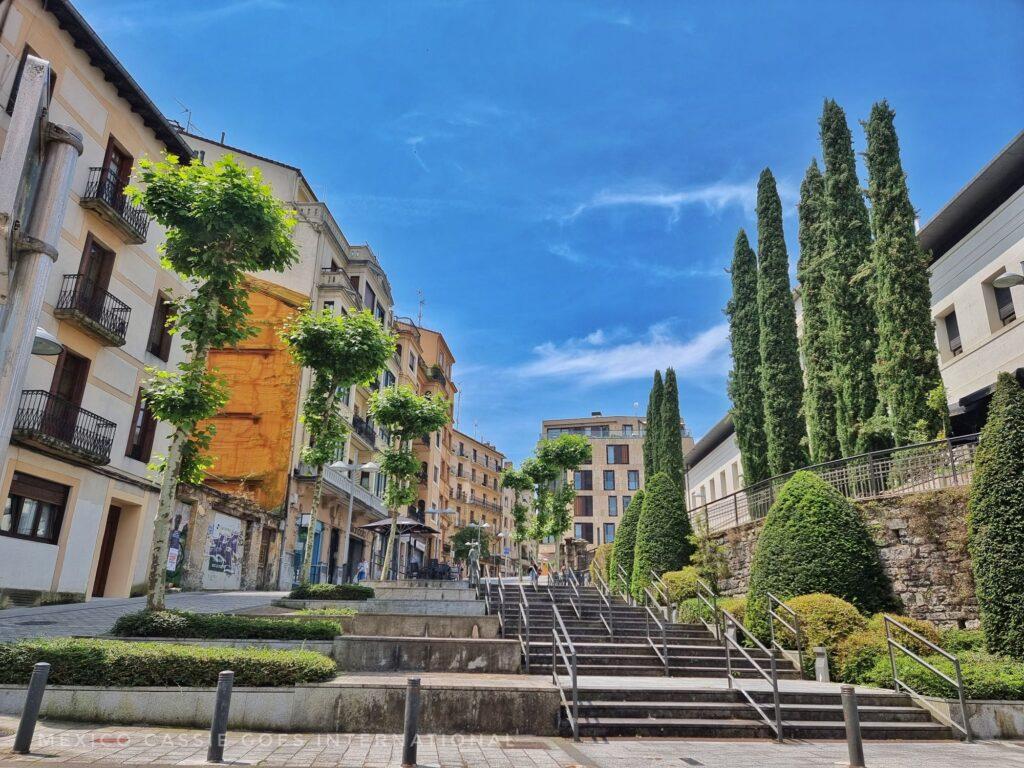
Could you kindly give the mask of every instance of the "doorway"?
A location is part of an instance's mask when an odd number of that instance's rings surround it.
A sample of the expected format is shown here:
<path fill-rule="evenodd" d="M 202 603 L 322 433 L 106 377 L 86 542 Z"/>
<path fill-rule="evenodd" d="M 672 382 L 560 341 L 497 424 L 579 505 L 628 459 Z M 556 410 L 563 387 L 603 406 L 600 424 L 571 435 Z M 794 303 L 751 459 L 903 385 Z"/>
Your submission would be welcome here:
<path fill-rule="evenodd" d="M 121 508 L 113 505 L 109 507 L 103 536 L 99 552 L 99 557 L 92 592 L 93 597 L 103 597 L 106 589 L 114 547 L 116 542 L 121 513 Z"/>
<path fill-rule="evenodd" d="M 337 528 L 332 527 L 330 535 L 328 559 L 328 573 L 327 580 L 332 583 L 337 583 L 341 581 L 337 576 L 337 567 L 340 533 Z"/>
<path fill-rule="evenodd" d="M 82 401 L 90 367 L 90 360 L 72 352 L 65 347 L 58 357 L 50 390 L 51 397 L 43 417 L 43 430 L 47 435 L 66 442 L 72 442 L 77 427 L 78 411 Z"/>

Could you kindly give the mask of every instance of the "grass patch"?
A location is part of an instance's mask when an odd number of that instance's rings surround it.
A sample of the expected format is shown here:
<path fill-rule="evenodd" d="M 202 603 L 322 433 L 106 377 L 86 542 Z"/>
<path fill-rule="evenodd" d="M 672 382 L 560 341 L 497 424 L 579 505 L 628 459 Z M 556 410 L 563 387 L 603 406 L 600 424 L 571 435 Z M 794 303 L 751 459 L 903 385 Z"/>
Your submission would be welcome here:
<path fill-rule="evenodd" d="M 330 640 L 343 633 L 338 622 L 320 621 L 280 620 L 261 617 L 226 614 L 205 614 L 174 610 L 156 611 L 144 610 L 119 617 L 112 630 L 112 634 L 122 637 L 150 637 L 173 638 L 294 640 Z"/>
<path fill-rule="evenodd" d="M 352 616 L 358 613 L 357 609 L 346 607 L 342 607 L 332 608 L 329 607 L 325 608 L 307 608 L 294 611 L 294 613 L 305 615 L 340 616 Z"/>

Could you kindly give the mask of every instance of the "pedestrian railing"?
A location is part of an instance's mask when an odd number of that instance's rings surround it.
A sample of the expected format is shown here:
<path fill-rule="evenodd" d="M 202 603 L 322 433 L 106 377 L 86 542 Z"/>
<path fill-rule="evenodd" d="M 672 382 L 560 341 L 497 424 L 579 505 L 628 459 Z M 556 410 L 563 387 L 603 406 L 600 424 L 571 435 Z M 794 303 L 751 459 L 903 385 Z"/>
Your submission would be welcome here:
<path fill-rule="evenodd" d="M 519 583 L 520 596 L 519 611 L 517 619 L 517 629 L 518 637 L 524 656 L 524 663 L 526 675 L 530 673 L 530 653 L 531 651 L 529 603 L 524 589 L 522 583 Z"/>
<path fill-rule="evenodd" d="M 616 568 L 617 582 L 620 586 L 619 592 L 628 605 L 633 605 L 634 601 L 630 589 L 630 578 L 621 564 L 617 564 Z"/>
<path fill-rule="evenodd" d="M 596 582 L 595 586 L 603 607 L 599 611 L 599 616 L 609 633 L 609 637 L 614 639 L 614 622 L 613 597 L 609 587 L 600 573 L 595 573 Z M 607 620 L 604 616 L 605 610 L 607 610 Z"/>
<path fill-rule="evenodd" d="M 664 667 L 665 676 L 670 676 L 670 660 L 667 639 L 667 633 L 665 625 L 652 611 L 649 603 L 653 601 L 653 595 L 649 588 L 645 587 L 645 593 L 648 599 L 644 603 L 646 637 L 647 641 Z M 660 650 L 651 633 L 651 623 L 652 619 L 660 635 L 661 643 Z"/>
<path fill-rule="evenodd" d="M 723 631 L 720 614 L 717 602 L 717 594 L 703 579 L 697 578 L 697 592 L 696 596 L 702 609 L 698 613 L 698 618 L 711 633 L 724 644 Z M 710 619 L 705 618 L 705 608 Z"/>
<path fill-rule="evenodd" d="M 570 605 L 578 618 L 582 620 L 582 598 L 580 593 L 579 584 L 575 574 L 570 568 L 566 572 L 566 582 L 570 589 L 569 598 Z"/>
<path fill-rule="evenodd" d="M 798 616 L 794 610 L 785 604 L 770 591 L 767 595 L 769 603 L 770 646 L 782 652 L 786 651 L 776 634 L 776 621 L 780 624 L 794 636 L 800 672 L 803 676 L 804 665 L 803 660 L 803 643 L 800 620 Z"/>
<path fill-rule="evenodd" d="M 651 580 L 650 586 L 656 598 L 656 602 L 663 607 L 663 611 L 665 620 L 670 622 L 672 621 L 673 607 L 668 585 L 661 576 L 652 569 L 648 572 Z"/>
<path fill-rule="evenodd" d="M 779 691 L 777 662 L 774 652 L 767 648 L 734 617 L 727 611 L 720 609 L 723 621 L 723 630 L 722 638 L 725 644 L 727 681 L 728 687 L 739 691 L 754 708 L 769 727 L 774 731 L 777 741 L 782 742 L 784 738 Z M 774 713 L 774 718 L 770 718 L 762 705 L 744 688 L 734 676 L 732 666 L 732 652 L 733 648 L 743 658 L 747 660 L 756 672 L 768 682 L 771 687 Z M 768 657 L 769 671 L 765 670 L 740 642 L 738 633 L 742 633 L 755 649 L 762 651 Z"/>
<path fill-rule="evenodd" d="M 579 704 L 577 652 L 556 605 L 552 602 L 552 681 L 558 687 L 562 703 L 569 718 L 574 741 L 579 741 Z M 559 656 L 562 661 L 570 678 L 571 701 L 567 698 L 565 690 L 558 680 Z"/>

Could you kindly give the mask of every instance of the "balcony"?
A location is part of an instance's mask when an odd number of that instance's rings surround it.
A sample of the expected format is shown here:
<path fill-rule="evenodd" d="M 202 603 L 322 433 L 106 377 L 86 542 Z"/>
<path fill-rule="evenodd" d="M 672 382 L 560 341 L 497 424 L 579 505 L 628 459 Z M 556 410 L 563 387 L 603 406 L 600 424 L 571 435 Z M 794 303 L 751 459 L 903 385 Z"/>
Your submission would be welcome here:
<path fill-rule="evenodd" d="M 469 494 L 462 492 L 455 495 L 456 499 L 468 504 L 472 505 L 495 512 L 499 513 L 503 510 L 500 504 L 484 500 L 474 494 Z"/>
<path fill-rule="evenodd" d="M 121 180 L 111 175 L 105 168 L 94 167 L 90 169 L 86 190 L 80 201 L 81 206 L 94 212 L 120 231 L 128 243 L 140 244 L 146 241 L 150 219 L 143 207 L 132 204 L 123 192 L 124 186 Z"/>
<path fill-rule="evenodd" d="M 116 424 L 50 393 L 40 390 L 27 390 L 22 392 L 18 410 L 15 419 L 12 436 L 15 441 L 61 457 L 76 459 L 96 465 L 108 465 Z"/>
<path fill-rule="evenodd" d="M 357 435 L 371 448 L 375 448 L 376 438 L 376 432 L 372 420 L 358 416 L 354 416 L 352 420 L 353 432 Z"/>
<path fill-rule="evenodd" d="M 129 306 L 104 290 L 97 288 L 92 280 L 87 276 L 78 274 L 63 275 L 61 288 L 54 311 L 54 315 L 71 321 L 107 346 L 121 347 L 125 344 L 127 328 L 131 310 Z"/>
<path fill-rule="evenodd" d="M 444 372 L 440 366 L 436 364 L 430 366 L 429 371 L 429 378 L 442 384 L 442 385 L 446 384 L 447 380 Z"/>

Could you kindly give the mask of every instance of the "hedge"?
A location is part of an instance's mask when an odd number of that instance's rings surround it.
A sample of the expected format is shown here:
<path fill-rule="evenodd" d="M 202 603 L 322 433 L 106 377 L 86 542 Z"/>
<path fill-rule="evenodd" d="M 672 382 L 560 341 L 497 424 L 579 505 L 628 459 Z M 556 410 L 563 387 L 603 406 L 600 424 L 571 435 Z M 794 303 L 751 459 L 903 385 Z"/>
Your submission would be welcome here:
<path fill-rule="evenodd" d="M 289 598 L 294 599 L 319 600 L 365 600 L 373 598 L 375 594 L 373 588 L 362 585 L 349 584 L 305 583 L 297 585 L 289 594 Z"/>
<path fill-rule="evenodd" d="M 867 622 L 854 606 L 842 599 L 830 594 L 816 593 L 791 598 L 784 603 L 795 612 L 799 621 L 803 645 L 807 648 L 823 646 L 831 653 L 839 643 L 854 632 L 867 628 Z M 794 648 L 795 637 L 776 621 L 776 638 Z"/>
<path fill-rule="evenodd" d="M 112 634 L 121 637 L 152 637 L 175 638 L 307 640 L 330 640 L 342 633 L 341 627 L 336 621 L 306 621 L 225 614 L 205 614 L 174 610 L 155 611 L 143 610 L 119 617 L 112 630 Z"/>
<path fill-rule="evenodd" d="M 984 632 L 980 629 L 969 630 L 965 629 L 952 628 L 944 630 L 941 634 L 940 645 L 944 650 L 954 654 L 966 651 L 983 651 L 987 648 Z"/>
<path fill-rule="evenodd" d="M 0 684 L 26 685 L 35 663 L 48 662 L 51 666 L 48 682 L 54 685 L 92 685 L 116 687 L 152 686 L 185 687 L 214 687 L 220 671 L 231 670 L 235 673 L 234 685 L 256 687 L 283 686 L 329 680 L 337 674 L 335 662 L 322 654 L 301 650 L 214 648 L 166 643 L 128 642 L 113 640 L 60 638 L 30 640 L 0 644 Z"/>
<path fill-rule="evenodd" d="M 681 623 L 700 623 L 702 619 L 708 622 L 712 621 L 711 611 L 702 601 L 695 597 L 682 600 L 678 606 L 677 620 Z M 730 597 L 721 597 L 716 601 L 719 608 L 728 612 L 735 618 L 742 623 L 744 619 L 747 601 L 745 595 Z"/>
<path fill-rule="evenodd" d="M 660 574 L 679 569 L 688 563 L 694 546 L 689 539 L 692 529 L 683 496 L 676 482 L 665 472 L 659 472 L 647 482 L 643 503 L 637 528 L 634 558 L 630 589 L 635 598 L 639 600 L 644 599 L 644 588 L 650 584 L 650 571 Z"/>
<path fill-rule="evenodd" d="M 748 594 L 750 602 L 748 627 L 762 639 L 768 635 L 768 592 L 783 600 L 800 595 L 826 593 L 846 600 L 867 614 L 894 607 L 890 584 L 882 569 L 878 552 L 858 512 L 850 502 L 828 483 L 813 473 L 800 470 L 784 485 L 769 512 L 757 542 L 752 564 Z"/>
<path fill-rule="evenodd" d="M 668 571 L 661 575 L 668 589 L 669 600 L 673 604 L 677 604 L 684 600 L 695 597 L 697 593 L 697 582 L 699 575 L 695 567 L 687 566 L 677 571 Z"/>
<path fill-rule="evenodd" d="M 645 492 L 641 489 L 636 492 L 631 502 L 623 512 L 622 519 L 617 528 L 609 570 L 616 583 L 610 585 L 619 587 L 623 590 L 629 590 L 631 586 L 628 582 L 632 575 L 635 551 L 637 525 L 641 514 Z M 619 572 L 620 565 L 625 574 L 626 583 L 622 583 Z"/>
<path fill-rule="evenodd" d="M 589 567 L 590 579 L 592 584 L 596 584 L 597 580 L 596 575 L 598 574 L 607 584 L 611 585 L 610 576 L 611 559 L 614 543 L 605 543 L 599 545 L 596 549 L 590 563 Z"/>
<path fill-rule="evenodd" d="M 966 699 L 979 700 L 1024 700 L 1024 662 L 1009 659 L 979 652 L 967 652 L 959 655 Z M 919 694 L 952 698 L 956 696 L 955 689 L 940 677 L 901 653 L 897 658 L 897 669 L 900 679 Z M 875 665 L 865 677 L 863 683 L 883 687 L 893 687 L 890 658 L 886 655 L 877 660 Z M 933 655 L 924 657 L 928 662 L 955 680 L 954 665 L 943 656 Z"/>

